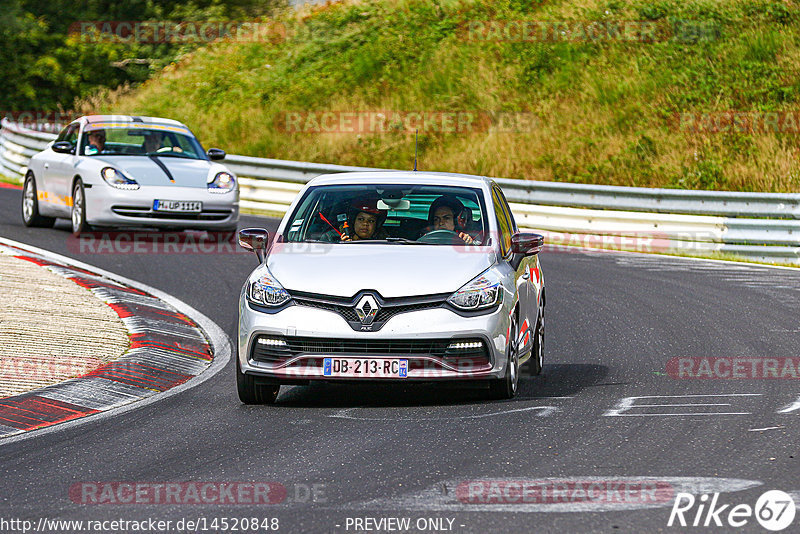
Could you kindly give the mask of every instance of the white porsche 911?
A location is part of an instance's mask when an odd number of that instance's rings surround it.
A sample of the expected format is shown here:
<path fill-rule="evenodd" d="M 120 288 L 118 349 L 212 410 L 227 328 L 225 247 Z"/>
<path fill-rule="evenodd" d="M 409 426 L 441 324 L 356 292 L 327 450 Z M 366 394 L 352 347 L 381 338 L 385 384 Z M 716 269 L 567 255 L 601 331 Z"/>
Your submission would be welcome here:
<path fill-rule="evenodd" d="M 69 124 L 47 148 L 31 158 L 23 185 L 22 216 L 25 226 L 52 226 L 58 217 L 71 219 L 73 234 L 78 235 L 94 226 L 111 227 L 139 226 L 184 229 L 203 229 L 211 231 L 235 231 L 239 216 L 239 193 L 236 175 L 217 161 L 224 159 L 225 151 L 213 148 L 205 151 L 187 126 L 174 120 L 139 116 L 97 115 L 82 117 Z"/>

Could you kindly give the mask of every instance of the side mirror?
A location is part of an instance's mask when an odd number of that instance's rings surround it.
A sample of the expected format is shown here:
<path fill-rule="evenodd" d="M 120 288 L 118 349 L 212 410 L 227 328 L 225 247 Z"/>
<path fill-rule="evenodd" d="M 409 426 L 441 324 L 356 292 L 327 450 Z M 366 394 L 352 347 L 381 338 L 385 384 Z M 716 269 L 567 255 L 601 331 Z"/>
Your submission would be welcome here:
<path fill-rule="evenodd" d="M 66 154 L 75 154 L 75 149 L 73 144 L 67 141 L 60 141 L 53 144 L 51 148 L 54 152 Z"/>
<path fill-rule="evenodd" d="M 239 231 L 239 245 L 244 249 L 255 252 L 258 258 L 260 263 L 263 263 L 268 241 L 269 241 L 269 233 L 267 230 L 259 228 L 247 228 Z"/>
<path fill-rule="evenodd" d="M 511 249 L 514 254 L 521 254 L 526 256 L 538 254 L 542 250 L 544 243 L 544 237 L 539 234 L 527 232 L 519 232 L 512 235 L 511 242 Z"/>
<path fill-rule="evenodd" d="M 216 148 L 208 148 L 207 155 L 210 159 L 215 161 L 222 160 L 226 157 L 226 151 Z"/>

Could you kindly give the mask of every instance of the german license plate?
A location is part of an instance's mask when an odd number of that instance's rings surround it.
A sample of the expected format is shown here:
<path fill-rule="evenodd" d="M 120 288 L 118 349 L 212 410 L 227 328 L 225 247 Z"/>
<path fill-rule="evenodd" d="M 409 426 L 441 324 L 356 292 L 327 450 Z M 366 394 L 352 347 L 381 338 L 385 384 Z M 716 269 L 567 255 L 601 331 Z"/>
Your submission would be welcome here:
<path fill-rule="evenodd" d="M 407 378 L 408 374 L 408 360 L 395 358 L 336 358 L 328 357 L 323 359 L 323 375 L 332 377 L 395 378 Z"/>
<path fill-rule="evenodd" d="M 153 209 L 155 211 L 180 212 L 198 212 L 202 211 L 202 202 L 198 201 L 188 201 L 166 200 L 154 200 Z"/>

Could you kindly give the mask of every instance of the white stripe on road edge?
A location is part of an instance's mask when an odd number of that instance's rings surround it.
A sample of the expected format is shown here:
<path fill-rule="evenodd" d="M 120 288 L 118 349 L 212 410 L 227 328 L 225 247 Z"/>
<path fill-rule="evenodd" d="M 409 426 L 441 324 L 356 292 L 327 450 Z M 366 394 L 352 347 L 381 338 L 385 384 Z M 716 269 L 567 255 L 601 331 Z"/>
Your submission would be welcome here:
<path fill-rule="evenodd" d="M 85 417 L 12 436 L 0 440 L 0 447 L 12 443 L 71 428 L 85 423 L 97 421 L 113 416 L 117 416 L 132 410 L 144 407 L 194 387 L 211 378 L 224 368 L 231 357 L 231 341 L 222 329 L 202 313 L 178 299 L 162 291 L 147 285 L 62 255 L 23 243 L 0 237 L 0 243 L 28 251 L 67 265 L 92 272 L 150 294 L 166 302 L 196 322 L 206 335 L 214 352 L 212 362 L 206 371 L 173 388 L 138 401 Z"/>
<path fill-rule="evenodd" d="M 451 420 L 473 419 L 500 416 L 517 412 L 524 412 L 528 411 L 541 410 L 541 412 L 535 415 L 542 417 L 546 417 L 559 410 L 557 406 L 532 406 L 528 407 L 501 411 L 497 411 L 489 413 L 459 416 L 439 417 L 410 417 L 405 418 L 389 417 L 365 417 L 357 415 L 350 415 L 360 408 L 347 408 L 327 417 L 334 418 L 370 421 L 428 421 Z"/>

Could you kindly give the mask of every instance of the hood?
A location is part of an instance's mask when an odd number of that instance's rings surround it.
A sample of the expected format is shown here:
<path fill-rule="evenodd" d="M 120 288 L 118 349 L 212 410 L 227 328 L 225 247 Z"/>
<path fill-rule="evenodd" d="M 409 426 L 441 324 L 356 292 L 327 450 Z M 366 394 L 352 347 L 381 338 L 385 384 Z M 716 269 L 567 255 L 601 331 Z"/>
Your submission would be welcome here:
<path fill-rule="evenodd" d="M 375 290 L 385 298 L 415 296 L 454 292 L 494 263 L 494 252 L 484 247 L 459 247 L 439 245 L 364 244 L 276 243 L 268 256 L 267 265 L 271 273 L 286 289 L 342 297 L 351 297 L 361 290 Z"/>
<path fill-rule="evenodd" d="M 105 162 L 136 180 L 141 186 L 176 186 L 206 188 L 209 173 L 212 163 L 206 160 L 198 160 L 173 157 L 154 157 L 167 168 L 174 179 L 174 183 L 170 181 L 163 169 L 152 159 L 146 156 L 103 156 L 94 158 Z"/>

